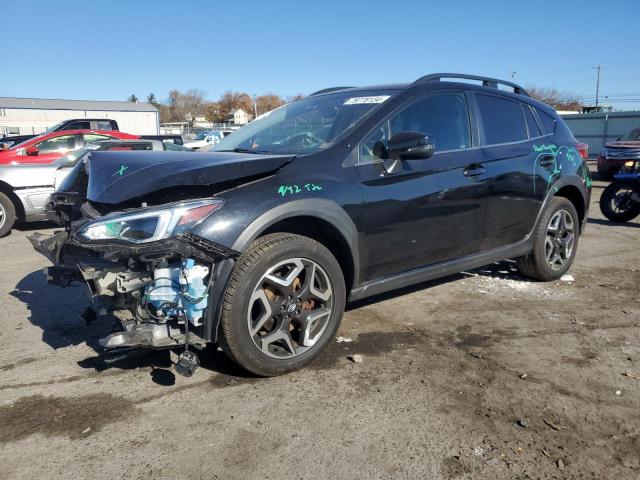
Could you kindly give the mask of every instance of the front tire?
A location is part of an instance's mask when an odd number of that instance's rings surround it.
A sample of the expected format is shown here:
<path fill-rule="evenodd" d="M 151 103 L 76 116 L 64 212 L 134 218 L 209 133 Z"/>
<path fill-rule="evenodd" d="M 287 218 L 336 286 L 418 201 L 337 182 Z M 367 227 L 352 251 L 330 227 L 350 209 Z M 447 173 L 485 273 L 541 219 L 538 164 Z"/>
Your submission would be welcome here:
<path fill-rule="evenodd" d="M 10 198 L 4 193 L 0 192 L 0 238 L 6 236 L 11 230 L 16 220 L 16 214 L 14 205 Z"/>
<path fill-rule="evenodd" d="M 613 222 L 626 222 L 631 220 L 640 214 L 640 203 L 632 199 L 633 194 L 640 196 L 640 187 L 639 183 L 619 182 L 611 184 L 605 188 L 600 198 L 600 209 L 604 216 Z"/>
<path fill-rule="evenodd" d="M 321 244 L 307 237 L 284 233 L 276 233 L 257 239 L 237 261 L 226 290 L 221 315 L 220 346 L 231 359 L 252 373 L 262 376 L 275 376 L 301 368 L 316 358 L 336 334 L 343 314 L 346 298 L 346 293 L 343 274 L 337 261 L 328 249 Z"/>
<path fill-rule="evenodd" d="M 521 273 L 531 278 L 542 281 L 551 281 L 559 278 L 568 271 L 575 257 L 578 245 L 580 221 L 574 205 L 567 199 L 562 197 L 552 197 L 537 226 L 533 236 L 533 249 L 531 253 L 517 259 L 518 267 Z"/>

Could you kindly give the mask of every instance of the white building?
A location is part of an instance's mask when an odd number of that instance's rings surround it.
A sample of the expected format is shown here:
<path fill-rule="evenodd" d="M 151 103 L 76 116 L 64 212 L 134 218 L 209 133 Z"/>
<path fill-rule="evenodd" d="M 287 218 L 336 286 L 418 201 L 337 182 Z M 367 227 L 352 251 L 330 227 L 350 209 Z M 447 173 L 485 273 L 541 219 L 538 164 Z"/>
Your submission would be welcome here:
<path fill-rule="evenodd" d="M 95 119 L 106 118 L 116 120 L 121 131 L 128 133 L 140 135 L 159 135 L 159 112 L 154 106 L 148 103 L 138 103 L 111 101 L 96 101 L 0 97 L 0 137 L 7 135 L 21 135 L 38 134 L 63 120 L 79 118 L 88 118 Z"/>
<path fill-rule="evenodd" d="M 251 120 L 251 116 L 242 109 L 234 109 L 225 117 L 225 121 L 230 122 L 237 125 L 243 125 L 247 124 Z"/>

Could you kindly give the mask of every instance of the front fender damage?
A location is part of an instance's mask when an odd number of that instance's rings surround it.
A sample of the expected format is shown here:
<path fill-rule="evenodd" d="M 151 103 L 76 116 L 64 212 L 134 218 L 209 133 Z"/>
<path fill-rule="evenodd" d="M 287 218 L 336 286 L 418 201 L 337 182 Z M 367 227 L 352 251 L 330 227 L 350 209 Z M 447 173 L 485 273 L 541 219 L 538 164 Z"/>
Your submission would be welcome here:
<path fill-rule="evenodd" d="M 115 325 L 114 332 L 99 341 L 105 362 L 114 362 L 146 351 L 192 345 L 197 348 L 203 348 L 207 342 L 209 326 L 214 308 L 210 305 L 209 294 L 216 286 L 215 266 L 240 254 L 233 250 L 192 233 L 185 233 L 170 239 L 144 244 L 116 243 L 83 243 L 66 230 L 50 235 L 35 233 L 29 236 L 29 240 L 37 251 L 47 257 L 54 265 L 44 269 L 48 283 L 64 287 L 74 282 L 85 282 L 91 295 L 91 303 L 81 317 L 90 322 L 100 317 L 112 317 Z"/>

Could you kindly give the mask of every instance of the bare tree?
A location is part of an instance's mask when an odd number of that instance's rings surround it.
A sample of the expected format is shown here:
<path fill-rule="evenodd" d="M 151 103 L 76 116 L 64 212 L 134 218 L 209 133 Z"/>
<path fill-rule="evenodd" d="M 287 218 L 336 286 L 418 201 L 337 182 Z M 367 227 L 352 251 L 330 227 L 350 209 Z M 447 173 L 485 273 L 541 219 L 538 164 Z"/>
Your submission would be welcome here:
<path fill-rule="evenodd" d="M 219 118 L 224 119 L 233 109 L 241 109 L 250 114 L 253 112 L 253 99 L 247 93 L 241 92 L 236 92 L 226 91 L 220 98 L 218 102 L 219 108 Z"/>
<path fill-rule="evenodd" d="M 183 122 L 189 114 L 193 117 L 206 115 L 205 92 L 199 89 L 191 89 L 183 93 L 175 88 L 169 92 L 168 99 L 169 106 L 161 110 L 161 122 Z"/>
<path fill-rule="evenodd" d="M 531 97 L 548 104 L 558 110 L 581 110 L 582 104 L 579 100 L 579 96 L 565 92 L 561 92 L 557 89 L 552 87 L 543 87 L 543 88 L 532 86 L 528 86 L 527 91 Z"/>
<path fill-rule="evenodd" d="M 279 96 L 272 93 L 268 93 L 257 97 L 255 101 L 257 106 L 257 110 L 259 115 L 267 112 L 279 107 L 286 102 Z"/>

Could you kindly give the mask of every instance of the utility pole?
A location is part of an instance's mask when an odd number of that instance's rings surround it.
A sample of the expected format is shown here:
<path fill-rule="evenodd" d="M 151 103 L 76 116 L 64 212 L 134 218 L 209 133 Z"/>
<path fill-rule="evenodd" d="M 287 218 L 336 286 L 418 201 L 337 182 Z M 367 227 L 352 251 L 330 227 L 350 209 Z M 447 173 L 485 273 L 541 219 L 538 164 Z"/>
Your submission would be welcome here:
<path fill-rule="evenodd" d="M 517 72 L 512 70 L 509 72 L 510 80 L 511 81 L 513 81 Z"/>
<path fill-rule="evenodd" d="M 595 101 L 595 106 L 598 107 L 599 105 L 599 89 L 600 77 L 600 73 L 603 68 L 599 65 L 592 68 L 596 70 L 597 70 L 596 90 Z"/>
<path fill-rule="evenodd" d="M 253 96 L 254 110 L 254 120 L 258 117 L 257 106 L 257 101 L 255 93 Z"/>

